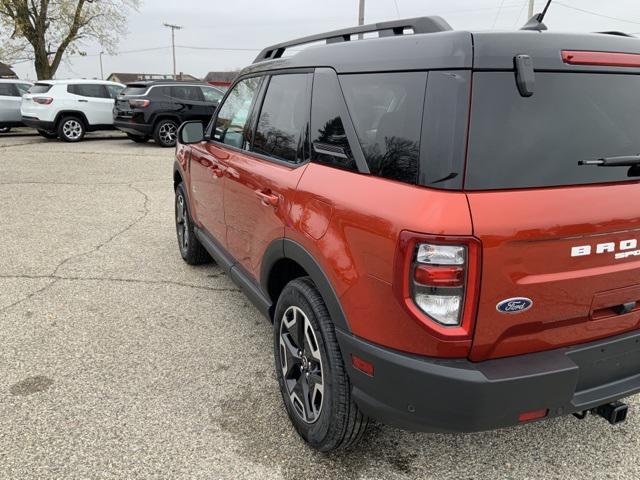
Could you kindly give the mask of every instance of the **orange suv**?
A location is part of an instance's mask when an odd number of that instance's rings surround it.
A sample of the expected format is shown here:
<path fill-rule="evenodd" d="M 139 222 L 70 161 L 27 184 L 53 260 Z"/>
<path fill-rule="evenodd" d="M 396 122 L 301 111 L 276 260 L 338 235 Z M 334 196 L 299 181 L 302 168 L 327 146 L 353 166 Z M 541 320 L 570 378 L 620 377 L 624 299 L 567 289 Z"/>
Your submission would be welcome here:
<path fill-rule="evenodd" d="M 624 421 L 628 407 L 618 399 L 640 391 L 640 190 L 637 183 L 640 167 L 640 41 L 618 34 L 563 34 L 544 32 L 542 22 L 531 21 L 523 32 L 455 32 L 438 16 L 362 26 L 270 46 L 234 81 L 209 125 L 188 121 L 179 130 L 174 175 L 177 238 L 183 259 L 193 265 L 214 259 L 273 324 L 276 372 L 287 413 L 302 438 L 323 452 L 347 446 L 360 439 L 370 418 L 411 430 L 446 432 L 487 430 L 573 413 L 583 418 L 589 411 L 614 423 Z M 285 57 L 292 46 L 325 42 Z"/>

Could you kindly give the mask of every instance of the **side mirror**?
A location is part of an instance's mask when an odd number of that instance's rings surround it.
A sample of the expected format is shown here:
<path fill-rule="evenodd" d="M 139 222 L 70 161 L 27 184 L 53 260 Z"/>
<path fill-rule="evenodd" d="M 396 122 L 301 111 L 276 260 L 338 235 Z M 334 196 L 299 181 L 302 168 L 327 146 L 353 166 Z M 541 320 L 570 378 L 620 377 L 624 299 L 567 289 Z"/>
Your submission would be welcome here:
<path fill-rule="evenodd" d="M 181 125 L 178 131 L 178 139 L 179 143 L 184 145 L 200 143 L 204 140 L 204 126 L 202 122 L 198 121 L 187 121 Z"/>

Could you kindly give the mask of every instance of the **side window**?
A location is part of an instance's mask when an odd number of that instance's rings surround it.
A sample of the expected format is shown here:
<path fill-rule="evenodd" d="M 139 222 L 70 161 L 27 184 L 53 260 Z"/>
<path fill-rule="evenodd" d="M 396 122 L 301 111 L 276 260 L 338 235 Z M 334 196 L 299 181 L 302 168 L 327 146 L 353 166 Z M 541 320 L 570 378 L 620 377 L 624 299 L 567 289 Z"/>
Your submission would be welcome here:
<path fill-rule="evenodd" d="M 314 77 L 312 101 L 311 130 L 312 152 L 312 160 L 317 163 L 349 170 L 358 171 L 357 166 L 351 151 L 341 116 L 341 112 L 346 109 L 341 90 L 334 73 L 325 69 L 317 69 Z"/>
<path fill-rule="evenodd" d="M 171 96 L 176 99 L 188 101 L 204 101 L 204 97 L 200 88 L 195 86 L 186 86 L 181 85 L 177 86 L 171 86 Z"/>
<path fill-rule="evenodd" d="M 223 93 L 214 88 L 210 87 L 200 87 L 202 91 L 204 97 L 204 101 L 211 103 L 219 103 L 223 97 Z"/>
<path fill-rule="evenodd" d="M 157 99 L 163 99 L 163 100 L 167 97 L 171 97 L 171 91 L 170 87 L 162 86 L 157 86 L 159 87 L 155 87 L 151 88 L 149 95 Z"/>
<path fill-rule="evenodd" d="M 216 118 L 213 135 L 213 139 L 220 142 L 239 148 L 248 149 L 250 145 L 250 140 L 251 134 L 248 119 L 261 79 L 260 77 L 253 77 L 241 81 L 233 88 L 220 108 Z"/>
<path fill-rule="evenodd" d="M 20 97 L 21 96 L 25 95 L 29 90 L 31 86 L 32 85 L 26 84 L 16 84 Z"/>
<path fill-rule="evenodd" d="M 310 87 L 309 80 L 310 74 L 285 74 L 272 76 L 269 83 L 259 117 L 254 144 L 253 151 L 292 163 L 300 163 L 303 159 L 303 149 L 304 141 L 307 137 L 310 103 L 309 93 Z"/>
<path fill-rule="evenodd" d="M 352 120 L 371 174 L 408 183 L 417 183 L 420 151 L 421 128 L 426 88 L 427 72 L 399 72 L 391 73 L 340 75 L 340 81 Z"/>
<path fill-rule="evenodd" d="M 116 85 L 106 85 L 107 90 L 109 94 L 109 98 L 115 99 L 123 90 L 123 87 Z"/>
<path fill-rule="evenodd" d="M 0 96 L 17 96 L 17 93 L 12 83 L 0 83 Z"/>
<path fill-rule="evenodd" d="M 111 98 L 108 93 L 104 85 L 100 84 L 70 84 L 67 88 L 68 93 L 85 97 L 96 98 Z"/>

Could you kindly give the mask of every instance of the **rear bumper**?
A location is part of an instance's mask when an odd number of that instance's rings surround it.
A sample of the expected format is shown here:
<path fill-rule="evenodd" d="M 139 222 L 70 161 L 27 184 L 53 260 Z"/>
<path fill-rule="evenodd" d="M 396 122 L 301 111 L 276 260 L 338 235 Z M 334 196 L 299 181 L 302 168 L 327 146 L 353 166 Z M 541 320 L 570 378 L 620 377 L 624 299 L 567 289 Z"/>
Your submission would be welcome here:
<path fill-rule="evenodd" d="M 55 123 L 51 121 L 43 121 L 36 117 L 26 116 L 22 116 L 22 123 L 28 127 L 40 130 L 53 131 L 55 130 Z"/>
<path fill-rule="evenodd" d="M 488 430 L 519 424 L 519 414 L 548 408 L 547 418 L 564 415 L 589 409 L 640 392 L 640 331 L 579 346 L 475 363 L 462 359 L 435 359 L 404 354 L 382 348 L 338 330 L 337 335 L 353 388 L 353 398 L 366 415 L 387 424 L 410 430 L 436 432 L 470 432 Z M 372 377 L 352 367 L 351 358 L 353 354 L 373 364 L 375 369 Z"/>
<path fill-rule="evenodd" d="M 129 134 L 133 135 L 142 136 L 151 136 L 153 132 L 153 126 L 148 124 L 139 123 L 135 123 L 128 120 L 116 118 L 114 121 L 114 125 L 117 129 Z"/>

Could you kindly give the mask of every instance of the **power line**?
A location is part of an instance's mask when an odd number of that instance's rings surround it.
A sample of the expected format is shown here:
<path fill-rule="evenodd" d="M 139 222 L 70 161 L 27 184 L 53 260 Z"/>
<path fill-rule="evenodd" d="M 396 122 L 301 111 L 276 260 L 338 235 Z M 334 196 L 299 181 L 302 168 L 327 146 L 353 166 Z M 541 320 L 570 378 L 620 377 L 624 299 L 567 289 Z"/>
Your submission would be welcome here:
<path fill-rule="evenodd" d="M 395 7 L 398 19 L 399 17 L 400 19 L 400 12 L 398 2 L 398 0 L 393 0 Z"/>
<path fill-rule="evenodd" d="M 563 2 L 556 1 L 553 3 L 562 6 L 566 8 L 578 11 L 584 13 L 608 19 L 627 23 L 640 25 L 640 21 L 636 21 L 615 17 L 584 9 L 563 3 Z"/>
<path fill-rule="evenodd" d="M 499 17 L 505 2 L 505 0 L 502 0 L 496 13 L 492 27 L 493 30 L 495 28 Z"/>

